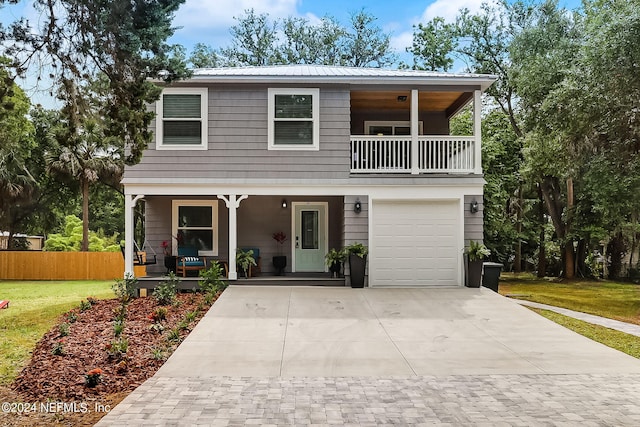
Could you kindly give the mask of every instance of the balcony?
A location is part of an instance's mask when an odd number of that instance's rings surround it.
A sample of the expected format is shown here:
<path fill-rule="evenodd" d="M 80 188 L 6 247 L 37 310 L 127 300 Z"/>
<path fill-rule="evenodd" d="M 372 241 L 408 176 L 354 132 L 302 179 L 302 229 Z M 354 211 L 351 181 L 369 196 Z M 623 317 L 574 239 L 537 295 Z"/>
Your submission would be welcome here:
<path fill-rule="evenodd" d="M 416 146 L 412 146 L 413 140 L 411 136 L 351 136 L 351 173 L 356 174 L 374 173 L 415 174 L 463 174 L 480 173 L 480 155 L 479 144 L 474 136 L 454 136 L 439 135 L 435 136 L 418 136 L 416 140 Z"/>

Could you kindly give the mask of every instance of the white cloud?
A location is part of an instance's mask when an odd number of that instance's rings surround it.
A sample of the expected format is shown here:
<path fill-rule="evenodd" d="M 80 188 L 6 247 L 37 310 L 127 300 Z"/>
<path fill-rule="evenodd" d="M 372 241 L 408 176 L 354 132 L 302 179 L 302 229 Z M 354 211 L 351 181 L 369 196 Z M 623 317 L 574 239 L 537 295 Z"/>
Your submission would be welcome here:
<path fill-rule="evenodd" d="M 296 14 L 296 7 L 299 0 L 219 0 L 214 3 L 209 0 L 187 0 L 176 13 L 174 24 L 180 26 L 189 31 L 195 31 L 199 29 L 204 29 L 221 28 L 226 29 L 235 23 L 233 18 L 243 15 L 245 10 L 252 9 L 257 13 L 268 13 L 272 18 L 283 17 Z"/>
<path fill-rule="evenodd" d="M 469 9 L 472 13 L 479 11 L 481 4 L 486 2 L 486 0 L 437 0 L 427 7 L 422 15 L 420 22 L 426 22 L 436 17 L 440 17 L 444 18 L 446 22 L 454 22 L 456 17 L 461 9 L 465 8 Z"/>
<path fill-rule="evenodd" d="M 411 46 L 413 41 L 413 31 L 406 31 L 396 35 L 392 35 L 390 39 L 390 46 L 394 49 L 399 53 L 405 52 L 406 48 Z"/>

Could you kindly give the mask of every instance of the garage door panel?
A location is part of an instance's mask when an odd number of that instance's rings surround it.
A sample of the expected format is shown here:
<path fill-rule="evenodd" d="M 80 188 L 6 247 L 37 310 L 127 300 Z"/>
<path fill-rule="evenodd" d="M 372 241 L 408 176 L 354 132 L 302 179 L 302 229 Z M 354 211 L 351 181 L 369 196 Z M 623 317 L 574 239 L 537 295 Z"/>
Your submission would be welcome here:
<path fill-rule="evenodd" d="M 372 286 L 445 286 L 458 285 L 460 248 L 458 238 L 460 231 L 458 202 L 427 201 L 409 201 L 389 202 L 373 201 L 372 240 L 374 247 L 370 264 L 372 282 Z"/>

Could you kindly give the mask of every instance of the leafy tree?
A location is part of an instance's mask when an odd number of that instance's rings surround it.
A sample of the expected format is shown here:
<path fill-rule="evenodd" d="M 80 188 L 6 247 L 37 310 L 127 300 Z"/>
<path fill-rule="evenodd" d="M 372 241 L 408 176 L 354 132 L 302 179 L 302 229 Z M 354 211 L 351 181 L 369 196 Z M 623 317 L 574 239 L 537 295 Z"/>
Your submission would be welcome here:
<path fill-rule="evenodd" d="M 413 42 L 411 47 L 406 51 L 413 54 L 413 69 L 436 71 L 446 71 L 450 70 L 454 63 L 454 52 L 458 46 L 457 29 L 454 24 L 446 23 L 442 17 L 437 17 L 424 24 L 420 23 L 414 27 Z"/>
<path fill-rule="evenodd" d="M 47 154 L 48 169 L 52 173 L 63 178 L 67 178 L 78 182 L 81 190 L 83 227 L 82 251 L 87 251 L 89 247 L 89 194 L 90 186 L 98 181 L 119 183 L 123 171 L 117 148 L 109 145 L 110 139 L 106 137 L 106 132 L 99 120 L 99 116 L 91 110 L 90 102 L 80 95 L 80 90 L 68 88 L 63 92 L 67 97 L 68 101 L 63 110 L 63 115 L 67 120 L 62 122 L 55 135 L 59 149 Z"/>
<path fill-rule="evenodd" d="M 9 232 L 8 248 L 13 248 L 13 233 L 18 231 L 19 221 L 16 220 L 16 209 L 30 201 L 33 195 L 36 184 L 35 180 L 28 168 L 30 152 L 35 146 L 33 138 L 33 127 L 28 118 L 30 103 L 24 92 L 12 81 L 6 68 L 8 61 L 0 57 L 0 230 Z"/>
<path fill-rule="evenodd" d="M 40 71 L 47 70 L 56 85 L 63 91 L 70 91 L 65 98 L 67 102 L 74 100 L 74 91 L 85 82 L 102 73 L 108 81 L 108 90 L 103 95 L 99 114 L 108 122 L 104 129 L 104 136 L 109 139 L 111 144 L 121 146 L 128 164 L 136 164 L 151 138 L 149 126 L 155 115 L 146 109 L 146 105 L 159 97 L 160 89 L 147 78 L 162 74 L 168 81 L 188 74 L 183 60 L 166 41 L 174 32 L 171 22 L 174 13 L 185 0 L 162 0 L 156 1 L 134 0 L 35 0 L 32 4 L 39 16 L 38 28 L 32 28 L 29 20 L 21 17 L 0 33 L 0 54 L 14 59 L 11 65 L 16 75 L 24 75 L 30 67 Z M 74 108 L 69 108 L 67 120 L 76 127 Z M 14 0 L 0 0 L 0 6 L 18 1 Z"/>
<path fill-rule="evenodd" d="M 376 18 L 363 11 L 351 15 L 349 27 L 342 26 L 334 17 L 326 16 L 317 24 L 311 24 L 307 18 L 291 17 L 283 19 L 271 20 L 268 14 L 257 14 L 251 9 L 245 11 L 244 15 L 236 18 L 237 24 L 231 27 L 230 31 L 232 36 L 231 46 L 217 50 L 205 45 L 197 45 L 188 60 L 195 66 L 257 66 L 287 64 L 307 64 L 338 65 L 359 67 L 370 66 L 382 67 L 391 64 L 395 59 L 390 46 L 390 36 L 375 25 Z"/>
<path fill-rule="evenodd" d="M 44 251 L 80 251 L 83 238 L 83 221 L 76 216 L 70 215 L 65 218 L 64 226 L 61 233 L 55 234 L 51 234 L 45 242 Z M 91 232 L 89 238 L 89 251 L 96 252 L 116 252 L 121 250 L 116 236 L 107 237 L 102 233 Z"/>

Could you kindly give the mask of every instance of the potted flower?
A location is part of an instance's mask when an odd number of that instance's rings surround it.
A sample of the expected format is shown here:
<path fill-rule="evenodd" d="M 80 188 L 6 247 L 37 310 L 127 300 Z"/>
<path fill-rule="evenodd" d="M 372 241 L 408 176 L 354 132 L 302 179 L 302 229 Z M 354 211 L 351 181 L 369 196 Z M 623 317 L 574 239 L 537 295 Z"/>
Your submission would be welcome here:
<path fill-rule="evenodd" d="M 284 270 L 287 264 L 287 260 L 286 255 L 283 255 L 283 248 L 286 241 L 287 237 L 285 233 L 281 231 L 272 234 L 272 238 L 276 241 L 277 247 L 277 251 L 278 255 L 274 256 L 272 260 L 273 265 L 276 270 L 276 274 L 280 276 L 284 274 Z"/>
<path fill-rule="evenodd" d="M 342 265 L 346 258 L 346 254 L 344 250 L 337 251 L 334 247 L 326 254 L 325 259 L 326 265 L 328 266 L 331 273 L 331 277 L 339 277 L 342 269 Z"/>
<path fill-rule="evenodd" d="M 366 262 L 368 250 L 362 243 L 355 242 L 347 246 L 344 250 L 349 260 L 350 271 L 351 287 L 354 288 L 363 288 L 364 286 L 366 266 Z"/>
<path fill-rule="evenodd" d="M 255 266 L 256 262 L 253 256 L 253 250 L 244 251 L 238 247 L 236 257 L 236 261 L 237 269 L 242 272 L 245 278 L 248 278 L 248 273 L 250 266 Z"/>
<path fill-rule="evenodd" d="M 465 285 L 468 287 L 472 287 L 477 288 L 481 286 L 482 278 L 483 260 L 484 262 L 485 257 L 489 256 L 491 252 L 484 244 L 474 241 L 470 241 L 469 247 L 465 250 L 465 276 L 466 280 Z"/>

